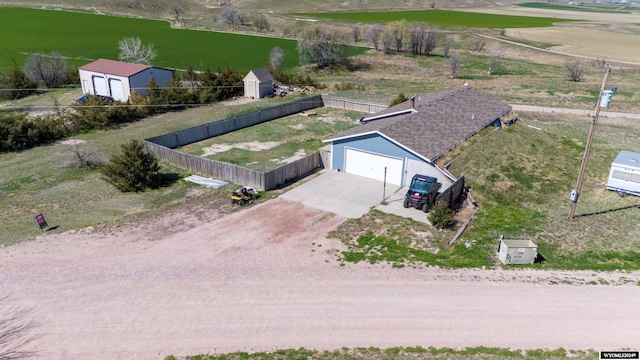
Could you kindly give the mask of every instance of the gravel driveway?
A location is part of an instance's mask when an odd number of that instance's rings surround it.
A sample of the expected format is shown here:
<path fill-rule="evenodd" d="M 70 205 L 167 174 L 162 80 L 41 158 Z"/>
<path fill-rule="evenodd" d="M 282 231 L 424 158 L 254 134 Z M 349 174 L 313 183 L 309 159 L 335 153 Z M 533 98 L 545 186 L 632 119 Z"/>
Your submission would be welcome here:
<path fill-rule="evenodd" d="M 49 235 L 31 242 L 0 249 L 0 295 L 0 317 L 12 306 L 26 310 L 26 320 L 33 320 L 36 326 L 30 334 L 39 336 L 27 346 L 42 359 L 163 359 L 168 354 L 178 355 L 285 348 L 336 349 L 342 347 L 434 346 L 439 347 L 493 346 L 520 349 L 539 348 L 594 349 L 639 348 L 640 328 L 639 285 L 640 273 L 561 272 L 485 270 L 398 269 L 362 264 L 338 266 L 334 253 L 343 247 L 338 241 L 325 239 L 325 234 L 343 222 L 345 218 L 278 197 L 210 222 L 185 223 L 179 232 L 165 231 L 163 225 L 176 219 L 159 218 L 136 227 L 97 233 L 83 232 Z M 610 285 L 578 285 L 592 280 Z"/>

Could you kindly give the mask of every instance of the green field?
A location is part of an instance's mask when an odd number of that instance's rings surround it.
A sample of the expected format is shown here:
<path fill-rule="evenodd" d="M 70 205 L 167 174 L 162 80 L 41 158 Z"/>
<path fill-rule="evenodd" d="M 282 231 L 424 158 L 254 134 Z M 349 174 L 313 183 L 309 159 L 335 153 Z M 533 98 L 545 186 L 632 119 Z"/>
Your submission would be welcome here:
<path fill-rule="evenodd" d="M 426 22 L 431 25 L 437 26 L 450 27 L 483 28 L 520 28 L 543 27 L 553 26 L 553 23 L 571 21 L 566 19 L 548 18 L 475 13 L 458 11 L 438 10 L 424 10 L 422 11 L 403 11 L 381 12 L 356 12 L 334 13 L 299 13 L 294 15 L 341 21 L 375 23 L 386 23 L 405 19 L 409 22 Z"/>
<path fill-rule="evenodd" d="M 562 4 L 554 3 L 542 3 L 534 2 L 532 3 L 528 3 L 518 4 L 518 6 L 530 8 L 557 10 L 580 11 L 589 12 L 612 13 L 631 13 L 632 8 L 625 6 L 606 4 L 587 4 L 579 6 L 566 5 Z"/>
<path fill-rule="evenodd" d="M 144 44 L 152 43 L 158 55 L 152 65 L 163 67 L 181 69 L 191 66 L 198 71 L 207 67 L 214 69 L 229 66 L 241 72 L 268 65 L 270 50 L 275 47 L 284 49 L 284 68 L 298 66 L 297 42 L 292 40 L 205 31 L 172 29 L 167 21 L 152 20 L 60 11 L 1 7 L 0 14 L 0 72 L 5 72 L 11 68 L 13 58 L 21 66 L 29 54 L 38 52 L 47 53 L 56 51 L 69 59 L 69 65 L 80 66 L 99 58 L 118 59 L 118 41 L 125 37 L 139 37 Z M 362 52 L 366 48 L 350 48 L 351 54 Z"/>

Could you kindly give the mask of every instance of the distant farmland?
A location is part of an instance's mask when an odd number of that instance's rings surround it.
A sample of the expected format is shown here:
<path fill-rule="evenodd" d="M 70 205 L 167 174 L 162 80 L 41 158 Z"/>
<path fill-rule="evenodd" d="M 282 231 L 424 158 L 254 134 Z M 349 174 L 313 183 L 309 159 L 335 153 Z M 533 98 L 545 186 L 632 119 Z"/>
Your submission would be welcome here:
<path fill-rule="evenodd" d="M 456 11 L 440 10 L 424 10 L 422 11 L 366 12 L 326 13 L 299 13 L 294 15 L 315 18 L 320 18 L 341 21 L 373 23 L 387 23 L 404 19 L 410 22 L 426 22 L 431 25 L 437 26 L 450 27 L 491 28 L 517 28 L 548 27 L 553 25 L 553 23 L 571 21 L 566 19 L 549 18 L 539 17 L 515 16 L 491 14 Z"/>
<path fill-rule="evenodd" d="M 118 45 L 119 40 L 125 37 L 139 37 L 144 44 L 152 43 L 158 54 L 153 65 L 163 67 L 183 69 L 190 66 L 199 71 L 207 66 L 212 69 L 229 66 L 239 71 L 246 71 L 268 65 L 270 50 L 275 47 L 283 48 L 285 55 L 284 68 L 298 66 L 297 42 L 292 40 L 194 30 L 172 29 L 167 21 L 162 21 L 50 10 L 4 7 L 0 8 L 0 71 L 5 72 L 11 68 L 14 58 L 20 67 L 28 55 L 37 52 L 48 53 L 55 51 L 68 58 L 70 65 L 78 66 L 100 58 L 117 59 L 119 54 Z M 352 53 L 363 52 L 365 48 L 351 48 Z"/>

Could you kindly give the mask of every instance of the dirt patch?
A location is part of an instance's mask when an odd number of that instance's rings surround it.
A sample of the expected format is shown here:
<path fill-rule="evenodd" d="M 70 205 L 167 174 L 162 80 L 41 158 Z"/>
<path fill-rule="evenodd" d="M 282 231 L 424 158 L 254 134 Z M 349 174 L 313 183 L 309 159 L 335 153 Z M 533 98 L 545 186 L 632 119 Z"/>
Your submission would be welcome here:
<path fill-rule="evenodd" d="M 290 125 L 289 127 L 296 130 L 301 130 L 306 128 L 307 126 L 305 124 L 299 123 L 301 124 Z"/>
<path fill-rule="evenodd" d="M 298 149 L 294 154 L 293 156 L 285 158 L 279 159 L 272 159 L 271 161 L 275 162 L 279 164 L 287 164 L 305 157 L 306 155 L 307 157 L 306 151 L 303 149 Z"/>
<path fill-rule="evenodd" d="M 640 43 L 640 35 L 624 33 L 615 33 L 615 35 L 609 30 L 604 30 L 588 29 L 580 27 L 575 27 L 561 26 L 563 27 L 543 28 L 515 29 L 506 29 L 505 34 L 510 37 L 518 39 L 522 39 L 535 42 L 559 44 L 548 49 L 552 51 L 593 58 L 605 58 L 610 61 L 614 60 L 627 62 L 636 63 L 640 57 L 640 47 L 634 47 L 629 45 Z"/>
<path fill-rule="evenodd" d="M 637 341 L 639 308 L 636 299 L 640 273 L 608 273 L 553 271 L 414 268 L 394 269 L 387 265 L 340 264 L 334 259 L 345 247 L 337 240 L 327 239 L 325 234 L 346 220 L 342 217 L 279 198 L 223 215 L 216 206 L 200 206 L 169 213 L 135 226 L 43 236 L 33 241 L 0 249 L 0 293 L 10 295 L 3 305 L 29 307 L 28 317 L 37 320 L 36 339 L 28 345 L 39 359 L 157 359 L 172 354 L 179 356 L 237 351 L 261 351 L 290 348 L 337 349 L 344 347 L 434 346 L 439 347 L 492 346 L 519 349 L 544 348 L 588 349 L 632 347 Z M 508 328 L 514 320 L 502 312 L 514 304 L 533 311 L 518 312 L 518 325 L 500 336 L 486 337 L 487 321 L 497 328 Z M 205 213 L 209 219 L 201 222 L 192 214 Z M 413 235 L 426 238 L 421 229 Z M 177 232 L 175 222 L 182 223 Z"/>
<path fill-rule="evenodd" d="M 277 141 L 261 142 L 255 141 L 253 142 L 249 142 L 230 144 L 214 144 L 208 147 L 203 148 L 203 156 L 215 155 L 216 154 L 228 151 L 235 148 L 238 149 L 242 149 L 252 151 L 257 151 L 268 150 L 277 146 L 284 142 Z"/>
<path fill-rule="evenodd" d="M 87 142 L 86 140 L 78 139 L 65 139 L 67 140 L 63 140 L 60 142 L 61 144 L 70 145 L 83 144 Z"/>

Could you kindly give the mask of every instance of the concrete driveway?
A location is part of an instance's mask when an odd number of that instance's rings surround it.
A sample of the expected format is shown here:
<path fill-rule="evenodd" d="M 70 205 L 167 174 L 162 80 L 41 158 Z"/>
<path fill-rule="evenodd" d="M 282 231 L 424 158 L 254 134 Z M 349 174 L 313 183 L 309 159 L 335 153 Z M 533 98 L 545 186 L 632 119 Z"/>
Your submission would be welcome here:
<path fill-rule="evenodd" d="M 386 188 L 383 182 L 347 173 L 325 170 L 320 175 L 286 192 L 280 197 L 322 210 L 330 212 L 349 218 L 359 218 L 374 208 L 383 212 L 413 219 L 428 224 L 427 215 L 419 210 L 411 208 L 405 209 L 403 205 L 404 196 L 408 188 L 386 183 Z M 382 203 L 384 194 L 386 201 Z"/>
<path fill-rule="evenodd" d="M 416 221 L 430 224 L 427 217 L 427 214 L 420 210 L 411 207 L 409 208 L 404 208 L 403 205 L 405 195 L 409 188 L 407 187 L 397 188 L 395 192 L 387 195 L 386 202 L 378 204 L 375 208 L 376 209 L 383 212 L 407 218 L 410 218 Z"/>
<path fill-rule="evenodd" d="M 397 191 L 401 187 L 386 183 L 386 189 L 383 182 L 351 174 L 327 170 L 323 170 L 320 175 L 284 193 L 280 197 L 322 210 L 334 213 L 349 218 L 358 218 L 370 211 L 374 207 L 383 201 L 383 194 L 387 197 Z"/>

